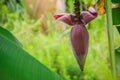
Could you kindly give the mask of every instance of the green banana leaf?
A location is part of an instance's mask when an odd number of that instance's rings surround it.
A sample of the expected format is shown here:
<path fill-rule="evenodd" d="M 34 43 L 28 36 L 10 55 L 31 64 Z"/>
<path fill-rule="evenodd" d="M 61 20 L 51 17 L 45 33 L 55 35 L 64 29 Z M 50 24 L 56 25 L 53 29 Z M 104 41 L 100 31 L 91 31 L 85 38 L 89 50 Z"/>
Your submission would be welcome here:
<path fill-rule="evenodd" d="M 113 8 L 112 11 L 113 25 L 120 25 L 120 15 L 119 17 L 120 13 L 120 8 Z"/>
<path fill-rule="evenodd" d="M 120 0 L 112 0 L 112 3 L 120 3 Z"/>
<path fill-rule="evenodd" d="M 120 76 L 120 46 L 116 48 L 115 49 L 115 56 L 116 58 L 115 57 L 116 61 L 117 71 L 119 78 Z"/>
<path fill-rule="evenodd" d="M 120 26 L 116 26 L 117 29 L 120 35 Z"/>
<path fill-rule="evenodd" d="M 65 80 L 62 77 L 51 71 L 38 61 L 33 57 L 30 55 L 17 44 L 16 39 L 10 32 L 6 30 L 1 27 L 0 30 L 0 80 Z"/>
<path fill-rule="evenodd" d="M 16 39 L 18 38 L 14 37 L 12 33 L 0 26 L 0 35 L 10 40 L 16 44 L 20 46 L 21 46 L 21 43 Z"/>

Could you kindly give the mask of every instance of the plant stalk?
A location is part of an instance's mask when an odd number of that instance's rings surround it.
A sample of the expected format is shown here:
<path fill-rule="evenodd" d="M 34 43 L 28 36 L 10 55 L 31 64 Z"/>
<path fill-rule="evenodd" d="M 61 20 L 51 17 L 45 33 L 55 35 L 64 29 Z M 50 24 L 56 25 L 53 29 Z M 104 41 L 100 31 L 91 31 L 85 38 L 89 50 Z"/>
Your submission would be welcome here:
<path fill-rule="evenodd" d="M 111 67 L 111 71 L 113 78 L 113 80 L 117 80 L 116 71 L 115 57 L 114 48 L 114 38 L 113 33 L 114 35 L 113 30 L 112 14 L 111 1 L 112 0 L 107 0 L 105 1 L 106 5 L 106 9 L 107 23 L 107 29 L 108 35 L 109 49 L 110 61 Z"/>
<path fill-rule="evenodd" d="M 75 20 L 76 23 L 79 24 L 81 23 L 81 19 L 79 18 L 81 18 L 80 13 L 80 4 L 79 0 L 75 0 L 74 3 L 74 8 Z"/>

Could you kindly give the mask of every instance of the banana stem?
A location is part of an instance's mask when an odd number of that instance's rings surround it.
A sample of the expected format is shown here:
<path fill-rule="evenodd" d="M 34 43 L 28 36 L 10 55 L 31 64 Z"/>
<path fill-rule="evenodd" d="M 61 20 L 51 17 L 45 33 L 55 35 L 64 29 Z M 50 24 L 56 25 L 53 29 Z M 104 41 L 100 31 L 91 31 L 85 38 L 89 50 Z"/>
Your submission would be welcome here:
<path fill-rule="evenodd" d="M 108 34 L 109 48 L 110 61 L 111 67 L 111 71 L 113 78 L 113 80 L 117 80 L 116 71 L 115 59 L 114 46 L 114 41 L 113 30 L 113 26 L 112 22 L 113 24 L 112 19 L 112 11 L 111 4 L 111 0 L 107 0 L 105 1 L 106 5 L 106 9 L 107 23 L 107 30 Z"/>
<path fill-rule="evenodd" d="M 74 4 L 74 8 L 75 18 L 75 22 L 79 24 L 81 23 L 80 16 L 80 4 L 79 0 L 75 0 Z"/>

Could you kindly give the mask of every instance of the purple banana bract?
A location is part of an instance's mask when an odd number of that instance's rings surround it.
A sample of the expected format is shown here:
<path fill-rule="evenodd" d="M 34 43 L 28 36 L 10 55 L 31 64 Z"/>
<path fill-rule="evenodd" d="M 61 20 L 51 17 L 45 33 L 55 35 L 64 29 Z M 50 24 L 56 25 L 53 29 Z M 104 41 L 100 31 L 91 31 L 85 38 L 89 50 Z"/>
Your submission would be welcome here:
<path fill-rule="evenodd" d="M 91 7 L 87 10 L 89 11 L 84 11 L 80 13 L 82 14 L 80 14 L 82 23 L 79 24 L 75 22 L 75 16 L 72 14 L 63 14 L 55 15 L 54 18 L 58 20 L 60 20 L 65 23 L 72 26 L 74 27 L 71 29 L 70 39 L 72 47 L 72 49 L 74 53 L 76 59 L 79 65 L 81 70 L 83 71 L 86 57 L 88 49 L 88 45 L 89 37 L 88 32 L 85 26 L 85 25 L 91 21 L 92 20 L 96 18 L 98 14 L 94 8 Z"/>

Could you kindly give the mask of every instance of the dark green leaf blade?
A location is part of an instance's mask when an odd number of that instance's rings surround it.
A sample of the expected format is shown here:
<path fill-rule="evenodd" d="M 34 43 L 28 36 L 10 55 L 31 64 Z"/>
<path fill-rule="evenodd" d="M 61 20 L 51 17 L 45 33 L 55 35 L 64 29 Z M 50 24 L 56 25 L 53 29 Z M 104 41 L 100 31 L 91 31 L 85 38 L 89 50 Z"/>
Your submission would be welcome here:
<path fill-rule="evenodd" d="M 116 62 L 118 75 L 120 76 L 120 46 L 116 48 L 115 47 L 115 52 Z"/>
<path fill-rule="evenodd" d="M 0 26 L 0 35 L 10 40 L 16 44 L 20 46 L 21 46 L 21 43 L 16 39 L 18 38 L 14 37 L 14 35 L 12 33 Z"/>
<path fill-rule="evenodd" d="M 112 3 L 120 3 L 120 0 L 112 0 Z"/>
<path fill-rule="evenodd" d="M 119 33 L 120 35 L 120 26 L 116 26 Z"/>
<path fill-rule="evenodd" d="M 113 24 L 114 25 L 120 25 L 120 8 L 113 8 L 112 11 Z"/>
<path fill-rule="evenodd" d="M 0 35 L 0 79 L 3 80 L 63 80 L 63 78 L 62 78 L 56 74 L 57 73 L 52 72 L 38 61 L 34 58 L 31 56 L 20 47 L 15 44 L 6 38 Z"/>

